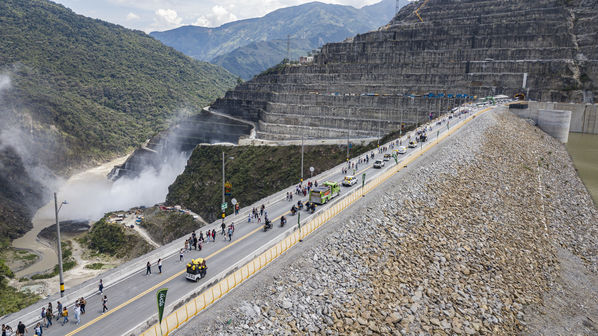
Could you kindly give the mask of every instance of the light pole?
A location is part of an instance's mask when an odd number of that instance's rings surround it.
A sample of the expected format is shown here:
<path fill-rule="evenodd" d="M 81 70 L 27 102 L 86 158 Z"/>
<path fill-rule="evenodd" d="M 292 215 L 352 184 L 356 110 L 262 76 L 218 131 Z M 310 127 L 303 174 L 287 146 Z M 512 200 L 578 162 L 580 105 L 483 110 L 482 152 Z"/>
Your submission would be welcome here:
<path fill-rule="evenodd" d="M 300 181 L 302 185 L 302 183 L 304 178 L 303 174 L 304 166 L 304 135 L 302 132 L 301 145 L 301 177 Z"/>
<path fill-rule="evenodd" d="M 61 202 L 60 206 L 58 206 L 57 198 L 57 194 L 54 192 L 55 208 L 55 215 L 57 231 L 57 242 L 58 256 L 59 270 L 60 292 L 60 296 L 63 297 L 64 293 L 63 269 L 62 260 L 61 241 L 60 230 L 60 226 L 58 218 L 58 214 L 63 204 L 69 204 L 65 201 Z"/>
<path fill-rule="evenodd" d="M 346 159 L 348 163 L 349 161 L 349 156 L 350 138 L 350 124 L 347 129 L 347 155 Z M 349 119 L 351 119 L 351 108 L 349 108 Z"/>
<path fill-rule="evenodd" d="M 225 217 L 225 209 L 226 211 L 225 202 L 225 154 L 223 150 L 222 155 L 222 202 L 221 206 L 222 210 L 222 223 L 224 223 Z M 229 157 L 230 161 L 234 159 L 234 157 Z"/>

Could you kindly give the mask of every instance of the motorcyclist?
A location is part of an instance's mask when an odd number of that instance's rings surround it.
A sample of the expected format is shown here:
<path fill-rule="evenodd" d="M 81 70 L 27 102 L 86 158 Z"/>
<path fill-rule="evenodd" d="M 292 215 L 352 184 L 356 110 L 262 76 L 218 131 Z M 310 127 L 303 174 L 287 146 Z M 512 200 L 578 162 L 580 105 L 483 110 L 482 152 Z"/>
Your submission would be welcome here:
<path fill-rule="evenodd" d="M 272 225 L 270 220 L 268 219 L 266 219 L 265 222 L 264 227 L 264 231 L 268 231 L 267 230 L 272 228 Z"/>
<path fill-rule="evenodd" d="M 297 209 L 294 204 L 291 209 L 291 211 L 290 209 L 292 215 L 295 215 L 296 211 L 297 213 Z"/>
<path fill-rule="evenodd" d="M 283 216 L 281 216 L 280 221 L 280 226 L 283 227 L 286 223 L 286 218 Z"/>
<path fill-rule="evenodd" d="M 297 203 L 297 206 L 300 211 L 303 207 L 303 204 L 301 200 L 300 199 Z"/>

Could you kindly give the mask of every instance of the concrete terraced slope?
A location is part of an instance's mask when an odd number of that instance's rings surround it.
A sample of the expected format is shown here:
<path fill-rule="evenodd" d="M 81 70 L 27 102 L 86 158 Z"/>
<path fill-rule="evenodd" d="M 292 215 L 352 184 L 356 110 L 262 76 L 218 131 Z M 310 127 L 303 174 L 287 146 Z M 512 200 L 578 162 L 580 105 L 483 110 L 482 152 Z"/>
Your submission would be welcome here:
<path fill-rule="evenodd" d="M 265 139 L 297 138 L 302 133 L 314 137 L 345 137 L 349 129 L 353 136 L 375 135 L 380 126 L 384 130 L 395 129 L 402 123 L 412 124 L 425 119 L 430 111 L 440 111 L 459 103 L 460 99 L 436 99 L 424 97 L 426 93 L 480 96 L 524 92 L 533 100 L 552 101 L 594 102 L 598 90 L 598 1 L 526 0 L 503 1 L 445 0 L 419 1 L 404 7 L 388 25 L 379 30 L 355 36 L 351 41 L 326 44 L 311 64 L 298 66 L 282 65 L 268 70 L 252 80 L 238 86 L 212 105 L 215 110 L 259 122 L 258 136 Z M 423 22 L 413 12 L 418 8 Z"/>

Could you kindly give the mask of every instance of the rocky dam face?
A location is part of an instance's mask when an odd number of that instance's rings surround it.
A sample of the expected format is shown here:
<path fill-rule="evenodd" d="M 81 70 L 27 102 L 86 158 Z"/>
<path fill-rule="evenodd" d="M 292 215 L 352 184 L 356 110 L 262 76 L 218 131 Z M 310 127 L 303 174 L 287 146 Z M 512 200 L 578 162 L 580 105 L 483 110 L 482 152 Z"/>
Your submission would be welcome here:
<path fill-rule="evenodd" d="M 381 127 L 383 132 L 397 128 L 402 124 L 416 124 L 427 119 L 429 114 L 443 112 L 474 97 L 503 94 L 510 96 L 521 93 L 531 100 L 561 102 L 594 102 L 598 93 L 597 1 L 525 0 L 505 1 L 431 0 L 412 3 L 404 7 L 390 23 L 376 31 L 358 35 L 343 42 L 325 44 L 312 63 L 280 65 L 265 72 L 227 92 L 225 97 L 212 104 L 212 109 L 258 123 L 257 136 L 263 139 L 297 139 L 303 135 L 316 138 L 343 138 L 351 131 L 352 136 L 375 136 Z"/>

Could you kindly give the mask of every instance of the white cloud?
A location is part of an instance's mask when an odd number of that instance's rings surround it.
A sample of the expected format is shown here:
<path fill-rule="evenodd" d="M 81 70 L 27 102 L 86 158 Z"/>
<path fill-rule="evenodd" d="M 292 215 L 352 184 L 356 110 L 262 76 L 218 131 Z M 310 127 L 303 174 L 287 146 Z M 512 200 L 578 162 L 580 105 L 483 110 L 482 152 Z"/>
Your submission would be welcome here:
<path fill-rule="evenodd" d="M 131 12 L 126 16 L 126 20 L 129 21 L 131 21 L 140 19 L 140 17 L 136 14 L 132 12 Z"/>
<path fill-rule="evenodd" d="M 197 18 L 193 25 L 198 26 L 206 27 L 211 25 L 210 20 L 209 20 L 204 16 L 200 16 L 202 17 Z"/>
<path fill-rule="evenodd" d="M 176 11 L 172 9 L 159 9 L 155 11 L 156 17 L 156 24 L 165 28 L 172 28 L 177 27 L 181 25 L 183 18 L 179 17 Z"/>

